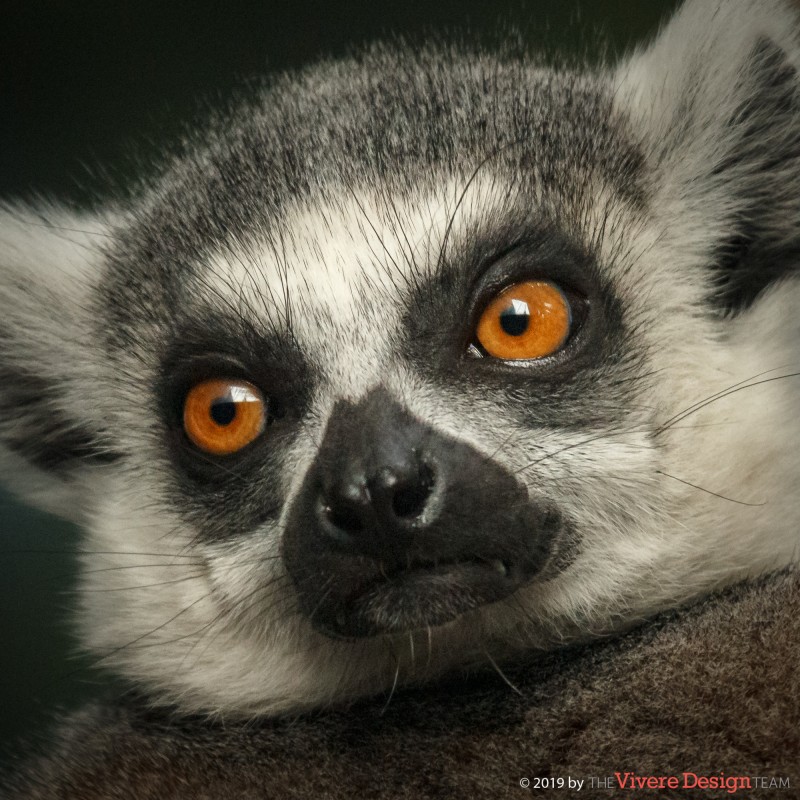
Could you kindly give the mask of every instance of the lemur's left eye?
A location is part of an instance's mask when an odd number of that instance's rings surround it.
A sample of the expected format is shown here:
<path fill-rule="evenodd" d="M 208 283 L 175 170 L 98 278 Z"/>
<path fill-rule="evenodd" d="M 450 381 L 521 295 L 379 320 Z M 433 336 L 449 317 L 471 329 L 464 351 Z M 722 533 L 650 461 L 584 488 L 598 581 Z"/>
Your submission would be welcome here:
<path fill-rule="evenodd" d="M 571 329 L 572 315 L 570 303 L 563 291 L 553 283 L 541 280 L 531 280 L 515 284 L 505 289 L 491 301 L 482 313 L 477 324 L 476 337 L 478 343 L 489 356 L 505 360 L 535 360 L 554 354 L 566 343 Z"/>
<path fill-rule="evenodd" d="M 267 422 L 267 403 L 262 393 L 251 383 L 241 380 L 226 380 L 214 379 L 196 384 L 188 393 L 184 402 L 183 425 L 188 438 L 201 450 L 216 455 L 229 455 L 242 449 L 256 439 L 263 431 Z"/>

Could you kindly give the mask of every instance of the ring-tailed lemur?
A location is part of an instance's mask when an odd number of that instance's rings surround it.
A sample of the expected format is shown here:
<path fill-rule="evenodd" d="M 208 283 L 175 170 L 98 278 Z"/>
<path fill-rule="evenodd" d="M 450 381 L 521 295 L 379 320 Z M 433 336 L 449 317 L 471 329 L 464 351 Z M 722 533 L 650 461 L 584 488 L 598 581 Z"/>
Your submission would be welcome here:
<path fill-rule="evenodd" d="M 84 644 L 153 698 L 185 710 L 247 716 L 316 707 L 428 679 L 450 669 L 503 662 L 520 653 L 623 629 L 657 611 L 797 558 L 800 415 L 798 367 L 800 218 L 800 38 L 796 11 L 780 0 L 689 0 L 654 42 L 612 69 L 554 70 L 530 59 L 435 47 L 416 50 L 384 47 L 278 79 L 253 102 L 218 121 L 132 201 L 91 216 L 8 205 L 0 217 L 0 435 L 3 476 L 21 495 L 81 521 L 86 529 L 80 622 Z"/>

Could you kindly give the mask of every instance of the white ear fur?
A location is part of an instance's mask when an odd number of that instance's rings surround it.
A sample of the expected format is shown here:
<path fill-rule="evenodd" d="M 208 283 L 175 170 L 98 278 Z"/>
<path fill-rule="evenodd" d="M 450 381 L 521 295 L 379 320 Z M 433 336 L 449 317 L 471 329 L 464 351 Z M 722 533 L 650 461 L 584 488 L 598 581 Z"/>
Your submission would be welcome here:
<path fill-rule="evenodd" d="M 690 121 L 680 116 L 680 110 L 693 109 L 693 133 L 712 145 L 717 132 L 713 129 L 703 136 L 709 122 L 714 121 L 737 100 L 743 88 L 743 80 L 759 42 L 771 42 L 783 52 L 789 64 L 800 68 L 800 14 L 787 0 L 687 0 L 651 44 L 640 48 L 619 68 L 618 81 L 621 92 L 631 98 L 633 108 L 646 117 L 652 127 L 667 132 L 673 126 Z"/>
<path fill-rule="evenodd" d="M 740 142 L 744 129 L 761 129 L 762 142 L 746 142 L 751 154 L 773 152 L 790 125 L 796 127 L 797 110 L 777 107 L 784 98 L 774 94 L 782 89 L 771 83 L 771 71 L 800 69 L 800 17 L 786 0 L 688 0 L 650 46 L 638 51 L 618 70 L 617 87 L 629 110 L 651 134 L 654 160 L 674 172 L 677 179 L 692 180 L 699 175 L 712 174 Z"/>
<path fill-rule="evenodd" d="M 0 480 L 21 497 L 49 511 L 80 521 L 88 479 L 102 458 L 81 459 L 82 454 L 100 456 L 104 445 L 98 435 L 99 420 L 88 420 L 93 404 L 88 396 L 97 359 L 97 343 L 92 341 L 93 330 L 90 296 L 99 276 L 103 244 L 109 234 L 109 225 L 97 217 L 77 214 L 53 207 L 38 210 L 22 207 L 0 206 L 0 433 Z"/>
<path fill-rule="evenodd" d="M 800 11 L 787 0 L 688 0 L 650 46 L 638 51 L 620 67 L 616 75 L 617 103 L 634 118 L 635 128 L 643 132 L 641 144 L 653 169 L 653 206 L 671 225 L 665 236 L 675 238 L 675 250 L 694 251 L 697 260 L 708 264 L 709 293 L 721 312 L 745 307 L 770 283 L 796 270 L 800 245 L 800 45 Z"/>

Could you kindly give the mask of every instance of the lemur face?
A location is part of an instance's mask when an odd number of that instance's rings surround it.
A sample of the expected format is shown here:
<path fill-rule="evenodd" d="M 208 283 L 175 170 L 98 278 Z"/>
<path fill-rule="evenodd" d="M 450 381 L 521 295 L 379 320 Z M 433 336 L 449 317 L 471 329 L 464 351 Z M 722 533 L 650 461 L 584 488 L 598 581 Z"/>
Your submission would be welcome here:
<path fill-rule="evenodd" d="M 174 307 L 152 325 L 176 332 L 136 358 L 151 361 L 164 425 L 147 460 L 168 457 L 167 500 L 212 547 L 233 541 L 266 547 L 290 585 L 297 613 L 325 635 L 350 638 L 423 631 L 508 597 L 538 578 L 559 574 L 577 555 L 579 521 L 555 452 L 571 443 L 564 428 L 586 433 L 592 423 L 605 427 L 629 413 L 630 384 L 644 365 L 626 346 L 621 301 L 605 280 L 590 242 L 530 211 L 536 188 L 519 186 L 512 197 L 496 198 L 482 176 L 454 213 L 447 211 L 447 195 L 422 185 L 403 204 L 393 199 L 394 223 L 368 189 L 352 187 L 353 195 L 279 223 L 297 234 L 276 254 L 269 243 L 260 246 L 258 277 L 243 257 L 216 253 L 194 281 L 182 274 L 175 288 L 187 317 L 176 324 Z M 138 317 L 114 326 L 135 343 L 148 338 Z M 111 282 L 108 308 L 128 308 Z M 615 385 L 599 403 L 594 392 L 599 380 Z M 445 174 L 439 180 L 453 196 L 460 180 Z M 515 167 L 490 179 L 508 187 Z M 271 287 L 286 286 L 278 298 Z M 603 481 L 605 469 L 591 469 Z"/>
<path fill-rule="evenodd" d="M 51 211 L 48 228 L 34 227 L 30 211 L 9 210 L 1 220 L 2 294 L 11 312 L 0 325 L 1 431 L 9 479 L 31 497 L 63 498 L 87 525 L 82 630 L 86 644 L 157 698 L 194 710 L 252 714 L 322 705 L 631 625 L 651 612 L 793 559 L 798 545 L 795 492 L 800 482 L 796 319 L 800 137 L 797 20 L 779 2 L 704 3 L 690 2 L 653 45 L 614 70 L 558 72 L 512 57 L 378 49 L 358 60 L 323 65 L 280 81 L 204 136 L 134 203 L 98 219 L 68 220 Z"/>

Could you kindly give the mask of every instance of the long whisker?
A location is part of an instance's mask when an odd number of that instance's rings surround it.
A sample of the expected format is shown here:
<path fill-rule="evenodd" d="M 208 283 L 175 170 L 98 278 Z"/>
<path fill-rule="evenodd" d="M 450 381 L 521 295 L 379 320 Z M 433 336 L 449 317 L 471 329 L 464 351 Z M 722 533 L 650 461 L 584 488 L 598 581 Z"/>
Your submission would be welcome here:
<path fill-rule="evenodd" d="M 89 593 L 102 593 L 126 591 L 134 590 L 149 589 L 156 587 L 180 583 L 192 580 L 203 578 L 203 573 L 198 573 L 174 579 L 152 583 L 118 587 L 91 589 L 84 588 L 80 590 L 80 594 Z"/>
<path fill-rule="evenodd" d="M 523 696 L 522 692 L 504 673 L 486 649 L 484 649 L 483 653 L 496 672 L 507 686 L 518 695 Z"/>
<path fill-rule="evenodd" d="M 52 685 L 56 683 L 73 677 L 89 669 L 98 667 L 123 651 L 136 645 L 164 628 L 189 611 L 197 604 L 207 599 L 213 593 L 211 591 L 201 596 L 185 607 L 161 624 L 143 634 L 124 644 L 115 648 L 92 660 L 88 666 L 83 666 L 66 674 L 59 677 L 58 681 L 54 681 Z M 158 642 L 159 645 L 164 643 Z"/>
<path fill-rule="evenodd" d="M 446 250 L 458 212 L 463 203 L 470 188 L 484 167 L 498 157 L 507 150 L 520 145 L 525 141 L 525 137 L 518 138 L 497 147 L 481 160 L 474 169 L 465 183 L 450 216 L 443 236 L 436 263 L 436 270 L 440 270 L 446 256 Z"/>
<path fill-rule="evenodd" d="M 744 506 L 755 507 L 765 506 L 767 502 L 761 502 L 757 503 L 747 502 L 728 497 L 700 486 L 691 482 L 657 469 L 655 473 L 663 475 L 680 483 L 699 490 L 715 497 Z"/>
<path fill-rule="evenodd" d="M 395 693 L 398 684 L 400 668 L 400 662 L 398 658 L 396 661 L 396 667 L 392 686 L 386 702 L 382 708 L 379 715 L 382 716 L 386 713 Z"/>
<path fill-rule="evenodd" d="M 754 380 L 757 376 L 752 379 L 748 379 L 732 386 L 695 404 L 666 422 L 655 431 L 656 436 L 657 435 L 669 429 L 678 422 L 715 402 L 738 392 L 776 381 L 783 380 L 800 376 L 800 372 L 793 372 L 769 378 L 758 380 Z M 768 373 L 759 373 L 762 375 Z"/>

